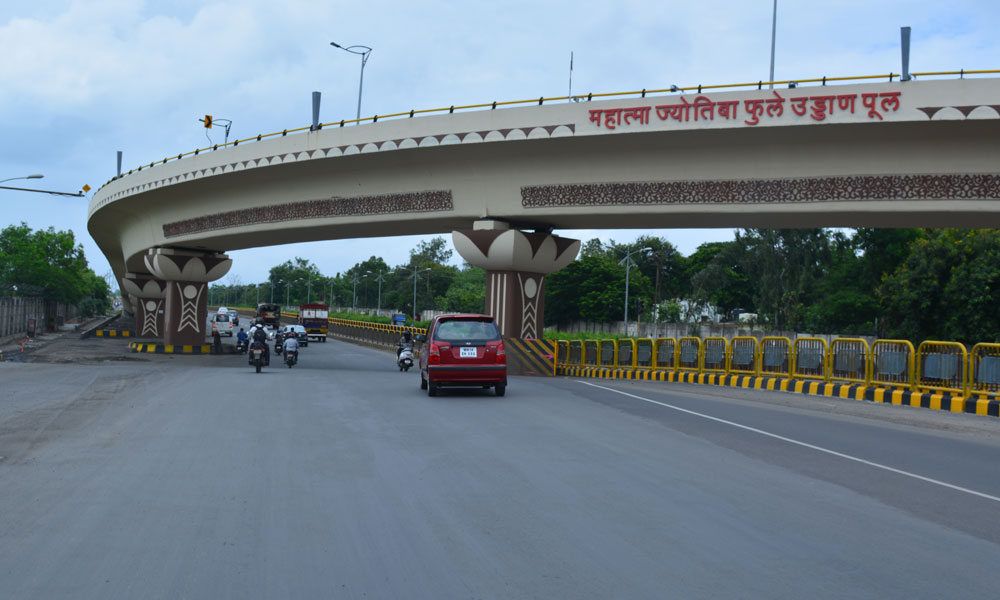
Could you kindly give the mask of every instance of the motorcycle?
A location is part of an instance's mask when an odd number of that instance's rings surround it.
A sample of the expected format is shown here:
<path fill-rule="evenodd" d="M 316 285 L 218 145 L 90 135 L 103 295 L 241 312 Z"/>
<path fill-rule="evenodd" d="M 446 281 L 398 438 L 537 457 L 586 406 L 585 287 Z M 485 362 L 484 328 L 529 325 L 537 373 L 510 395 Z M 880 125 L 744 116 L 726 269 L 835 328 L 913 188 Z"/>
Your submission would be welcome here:
<path fill-rule="evenodd" d="M 237 343 L 236 348 L 237 346 L 237 352 L 240 354 L 245 354 L 247 351 L 247 346 L 246 341 L 238 340 Z"/>
<path fill-rule="evenodd" d="M 297 359 L 296 352 L 289 351 L 285 353 L 285 362 L 289 369 L 290 368 L 297 363 Z"/>
<path fill-rule="evenodd" d="M 280 331 L 275 333 L 274 340 L 275 338 L 275 353 L 280 356 L 283 351 L 283 347 L 284 335 Z"/>
<path fill-rule="evenodd" d="M 263 366 L 267 366 L 270 360 L 267 359 L 265 343 L 256 341 L 251 344 L 249 354 L 249 363 L 256 368 L 256 373 L 260 373 Z"/>
<path fill-rule="evenodd" d="M 414 362 L 413 351 L 412 346 L 405 346 L 405 345 L 400 348 L 397 359 L 397 365 L 400 371 L 408 371 L 409 368 L 413 366 Z"/>

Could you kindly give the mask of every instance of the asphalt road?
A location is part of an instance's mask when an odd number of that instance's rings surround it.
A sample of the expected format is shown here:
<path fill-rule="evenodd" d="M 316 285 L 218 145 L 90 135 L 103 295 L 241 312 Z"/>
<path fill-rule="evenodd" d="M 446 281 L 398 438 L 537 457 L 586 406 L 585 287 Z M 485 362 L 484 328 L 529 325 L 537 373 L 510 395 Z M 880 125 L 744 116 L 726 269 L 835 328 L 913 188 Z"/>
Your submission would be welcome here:
<path fill-rule="evenodd" d="M 389 354 L 342 343 L 310 344 L 293 370 L 274 364 L 258 376 L 240 356 L 124 355 L 122 341 L 91 340 L 39 350 L 25 362 L 0 362 L 0 594 L 0 598 L 806 598 L 989 598 L 1000 588 L 1000 424 L 994 419 L 825 398 L 698 386 L 553 378 L 513 378 L 504 399 L 480 390 L 445 390 L 436 399 L 419 390 L 417 373 L 398 373 Z"/>

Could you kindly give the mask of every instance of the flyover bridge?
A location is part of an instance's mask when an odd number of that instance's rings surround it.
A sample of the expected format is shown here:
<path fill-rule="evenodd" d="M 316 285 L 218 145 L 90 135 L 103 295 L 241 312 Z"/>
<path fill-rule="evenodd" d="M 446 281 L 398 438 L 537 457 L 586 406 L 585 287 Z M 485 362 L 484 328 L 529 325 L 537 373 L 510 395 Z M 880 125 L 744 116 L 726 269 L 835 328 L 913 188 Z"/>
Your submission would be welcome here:
<path fill-rule="evenodd" d="M 469 262 L 488 269 L 487 311 L 498 317 L 505 335 L 535 338 L 543 322 L 544 276 L 574 260 L 580 243 L 552 234 L 557 229 L 594 228 L 895 226 L 1000 227 L 1000 79 L 984 78 L 806 86 L 721 92 L 703 90 L 602 100 L 553 103 L 422 116 L 377 117 L 360 126 L 326 125 L 310 131 L 253 138 L 160 161 L 111 180 L 95 193 L 89 207 L 88 229 L 111 264 L 135 308 L 141 335 L 161 337 L 173 345 L 202 342 L 207 283 L 225 275 L 231 263 L 224 252 L 268 244 L 362 237 L 452 232 L 457 251 Z"/>

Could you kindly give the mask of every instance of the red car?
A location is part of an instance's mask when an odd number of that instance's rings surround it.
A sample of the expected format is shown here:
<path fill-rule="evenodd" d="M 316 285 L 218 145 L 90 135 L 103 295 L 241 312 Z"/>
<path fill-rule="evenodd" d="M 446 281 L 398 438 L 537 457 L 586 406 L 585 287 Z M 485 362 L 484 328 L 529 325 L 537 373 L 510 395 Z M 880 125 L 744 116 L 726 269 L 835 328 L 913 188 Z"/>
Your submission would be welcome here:
<path fill-rule="evenodd" d="M 429 396 L 436 396 L 439 388 L 445 386 L 494 388 L 497 396 L 504 396 L 507 383 L 507 374 L 504 344 L 494 318 L 488 315 L 474 314 L 449 314 L 435 316 L 429 324 L 427 335 L 420 335 L 415 339 L 425 344 L 419 360 L 421 380 L 421 389 L 426 389 Z"/>

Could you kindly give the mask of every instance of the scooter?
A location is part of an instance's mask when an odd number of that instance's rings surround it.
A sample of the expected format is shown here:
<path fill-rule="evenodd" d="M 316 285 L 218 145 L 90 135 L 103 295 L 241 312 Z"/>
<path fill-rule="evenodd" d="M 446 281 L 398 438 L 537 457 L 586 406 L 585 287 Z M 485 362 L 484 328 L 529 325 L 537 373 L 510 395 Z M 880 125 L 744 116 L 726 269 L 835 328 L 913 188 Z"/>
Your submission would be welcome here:
<path fill-rule="evenodd" d="M 297 359 L 296 352 L 290 351 L 285 353 L 285 362 L 289 369 L 290 368 L 297 363 Z"/>
<path fill-rule="evenodd" d="M 251 365 L 255 367 L 256 373 L 260 373 L 263 366 L 267 366 L 269 363 L 266 352 L 266 347 L 264 343 L 256 341 L 251 344 L 249 354 L 249 361 Z"/>
<path fill-rule="evenodd" d="M 413 351 L 412 346 L 403 345 L 398 354 L 397 361 L 397 365 L 400 371 L 408 371 L 409 368 L 413 366 L 414 362 Z"/>
<path fill-rule="evenodd" d="M 245 354 L 247 351 L 247 345 L 245 341 L 242 341 L 238 340 L 237 343 L 236 348 L 237 346 L 237 352 L 240 354 Z"/>
<path fill-rule="evenodd" d="M 280 331 L 275 333 L 275 353 L 280 356 L 283 352 L 283 348 L 284 336 Z"/>

